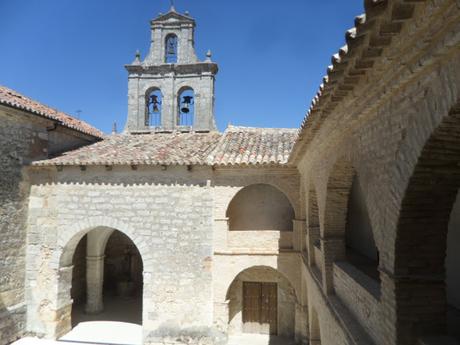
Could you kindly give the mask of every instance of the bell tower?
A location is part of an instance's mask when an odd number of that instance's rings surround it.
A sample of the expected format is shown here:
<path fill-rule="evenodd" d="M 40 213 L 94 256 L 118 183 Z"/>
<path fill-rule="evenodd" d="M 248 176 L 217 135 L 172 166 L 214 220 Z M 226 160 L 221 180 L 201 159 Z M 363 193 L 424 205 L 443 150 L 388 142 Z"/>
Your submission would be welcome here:
<path fill-rule="evenodd" d="M 128 72 L 128 117 L 125 131 L 131 133 L 167 132 L 178 131 L 198 131 L 203 132 L 216 130 L 214 114 L 214 91 L 215 77 L 218 71 L 218 66 L 211 61 L 211 54 L 209 50 L 204 61 L 199 61 L 195 52 L 194 42 L 195 20 L 186 12 L 180 15 L 172 5 L 168 13 L 160 15 L 151 21 L 151 40 L 150 49 L 145 59 L 141 62 L 141 55 L 137 51 L 135 59 L 131 64 L 125 66 Z"/>

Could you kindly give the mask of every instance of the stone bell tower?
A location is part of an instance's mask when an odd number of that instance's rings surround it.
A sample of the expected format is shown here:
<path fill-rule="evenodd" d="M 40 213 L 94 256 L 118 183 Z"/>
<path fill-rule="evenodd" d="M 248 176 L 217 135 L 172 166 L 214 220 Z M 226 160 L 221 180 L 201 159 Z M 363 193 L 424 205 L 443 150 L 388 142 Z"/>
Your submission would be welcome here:
<path fill-rule="evenodd" d="M 128 118 L 125 131 L 130 133 L 182 131 L 199 131 L 203 132 L 216 130 L 214 114 L 214 87 L 218 66 L 211 61 L 211 52 L 207 53 L 206 61 L 199 61 L 195 53 L 194 40 L 195 21 L 188 13 L 180 14 L 172 6 L 168 13 L 160 15 L 151 21 L 151 44 L 149 54 L 141 61 L 140 53 L 136 52 L 136 57 L 132 64 L 125 66 L 129 73 L 128 86 Z"/>

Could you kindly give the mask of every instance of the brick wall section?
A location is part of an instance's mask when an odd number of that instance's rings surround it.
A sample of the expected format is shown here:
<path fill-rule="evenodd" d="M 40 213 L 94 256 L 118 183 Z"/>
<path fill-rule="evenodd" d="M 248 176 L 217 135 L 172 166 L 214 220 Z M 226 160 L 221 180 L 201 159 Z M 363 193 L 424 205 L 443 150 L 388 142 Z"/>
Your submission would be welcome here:
<path fill-rule="evenodd" d="M 55 152 L 59 149 L 72 148 L 90 143 L 91 137 L 61 127 L 52 132 L 47 131 L 46 127 L 52 127 L 53 122 L 6 106 L 0 106 L 0 216 L 0 232 L 1 236 L 0 249 L 0 343 L 7 343 L 19 337 L 24 332 L 25 318 L 24 289 L 25 269 L 25 255 L 27 200 L 29 188 L 27 178 L 22 177 L 22 167 L 34 159 L 46 158 L 49 152 Z"/>
<path fill-rule="evenodd" d="M 323 227 L 327 227 L 327 214 L 328 184 L 337 162 L 349 161 L 359 177 L 380 257 L 381 299 L 379 304 L 380 326 L 372 338 L 377 343 L 402 344 L 412 344 L 422 332 L 423 325 L 414 325 L 413 320 L 419 318 L 429 320 L 429 315 L 439 315 L 433 308 L 420 309 L 417 303 L 428 296 L 415 285 L 408 284 L 404 277 L 407 273 L 405 261 L 415 251 L 417 240 L 426 243 L 446 243 L 441 235 L 435 241 L 419 239 L 409 231 L 404 241 L 398 231 L 401 211 L 408 185 L 427 140 L 460 99 L 460 62 L 457 48 L 460 38 L 460 11 L 457 2 L 450 0 L 439 1 L 419 1 L 412 10 L 410 17 L 400 28 L 399 34 L 392 34 L 381 55 L 353 90 L 336 103 L 333 111 L 327 111 L 322 107 L 321 125 L 311 129 L 307 142 L 297 162 L 302 178 L 302 184 L 315 189 L 317 196 L 320 222 L 324 221 Z M 428 248 L 417 255 L 414 261 L 427 262 L 431 260 L 431 249 L 435 250 L 438 255 L 445 255 L 445 250 L 440 246 Z M 398 11 L 389 12 L 402 1 L 390 1 L 380 23 L 389 23 Z M 410 290 L 421 298 L 406 299 Z M 436 321 L 424 330 L 434 332 Z M 317 308 L 320 320 L 325 309 Z M 444 144 L 443 154 L 450 150 L 450 146 Z M 335 298 L 334 291 L 329 291 L 331 299 Z M 442 155 L 439 150 L 431 155 Z M 457 133 L 450 133 L 452 139 Z M 334 212 L 343 212 L 342 208 Z M 314 284 L 309 290 L 315 290 Z"/>

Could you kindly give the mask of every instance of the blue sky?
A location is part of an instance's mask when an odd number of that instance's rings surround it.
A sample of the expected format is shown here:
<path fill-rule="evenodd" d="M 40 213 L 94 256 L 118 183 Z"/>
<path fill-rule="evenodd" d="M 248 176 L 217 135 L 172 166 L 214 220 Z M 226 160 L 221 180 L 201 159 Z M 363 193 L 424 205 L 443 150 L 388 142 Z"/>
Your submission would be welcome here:
<path fill-rule="evenodd" d="M 298 127 L 321 81 L 331 57 L 344 43 L 345 30 L 353 26 L 354 17 L 363 12 L 363 0 L 175 0 L 177 10 L 182 13 L 187 9 L 197 22 L 196 51 L 201 60 L 209 48 L 213 53 L 213 60 L 219 64 L 216 86 L 216 118 L 220 131 L 226 128 L 227 124 L 264 127 Z M 80 118 L 108 133 L 115 120 L 120 130 L 124 127 L 127 110 L 127 73 L 123 66 L 133 60 L 135 51 L 139 48 L 144 58 L 149 46 L 149 20 L 170 8 L 167 0 L 0 0 L 0 83 L 46 104 L 74 115 L 81 109 Z"/>

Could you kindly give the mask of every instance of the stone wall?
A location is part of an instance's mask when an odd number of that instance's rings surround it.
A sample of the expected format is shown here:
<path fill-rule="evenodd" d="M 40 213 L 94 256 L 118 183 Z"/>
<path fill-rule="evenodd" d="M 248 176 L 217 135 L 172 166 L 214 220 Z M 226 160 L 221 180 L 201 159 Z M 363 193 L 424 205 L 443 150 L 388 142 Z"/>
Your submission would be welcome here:
<path fill-rule="evenodd" d="M 128 236 L 134 243 L 141 254 L 144 266 L 143 313 L 144 338 L 147 344 L 157 338 L 174 337 L 181 334 L 209 335 L 212 319 L 212 217 L 212 196 L 208 182 L 210 169 L 198 169 L 191 173 L 184 167 L 164 169 L 148 168 L 115 167 L 109 171 L 102 167 L 91 167 L 82 172 L 79 167 L 66 167 L 60 173 L 54 169 L 32 169 L 30 174 L 33 181 L 29 206 L 28 233 L 29 238 L 27 268 L 30 273 L 27 278 L 28 289 L 27 300 L 29 306 L 28 330 L 52 337 L 67 331 L 69 327 L 69 319 L 56 319 L 53 315 L 66 315 L 71 307 L 69 290 L 71 285 L 62 272 L 68 264 L 66 258 L 72 256 L 77 242 L 86 232 L 99 227 L 106 227 L 118 230 Z M 52 293 L 54 284 L 59 287 L 58 296 Z"/>
<path fill-rule="evenodd" d="M 53 122 L 28 113 L 3 106 L 0 106 L 0 202 L 0 232 L 1 236 L 0 249 L 0 343 L 7 343 L 19 337 L 24 331 L 26 308 L 24 298 L 25 261 L 27 202 L 29 187 L 27 177 L 22 176 L 22 167 L 35 159 L 46 158 L 49 152 L 56 152 L 60 149 L 73 148 L 89 143 L 93 139 L 65 128 L 59 127 L 52 132 L 46 129 L 53 127 Z"/>
<path fill-rule="evenodd" d="M 218 251 L 229 249 L 226 237 L 229 228 L 222 229 L 219 224 L 235 194 L 245 186 L 257 183 L 270 183 L 283 190 L 292 202 L 293 208 L 300 212 L 298 200 L 298 177 L 295 170 L 259 169 L 235 169 L 215 170 L 209 167 L 135 167 L 123 166 L 103 167 L 91 166 L 84 169 L 79 167 L 49 168 L 28 168 L 28 175 L 32 183 L 29 205 L 27 278 L 28 330 L 54 338 L 70 328 L 70 314 L 71 258 L 80 239 L 92 229 L 107 228 L 116 229 L 131 239 L 139 251 L 144 265 L 143 312 L 144 343 L 148 344 L 163 339 L 171 339 L 175 337 L 209 338 L 218 343 L 225 335 L 226 327 L 215 327 L 216 303 L 225 303 L 225 294 L 231 282 L 226 286 L 222 298 L 214 298 L 216 285 L 227 279 L 227 272 L 234 272 L 232 279 L 243 270 L 259 263 L 272 267 L 287 275 L 293 287 L 300 290 L 300 283 L 295 271 L 299 269 L 299 260 L 294 245 L 298 248 L 300 241 L 294 241 L 293 237 L 300 236 L 300 227 L 294 224 L 294 230 L 284 242 L 260 241 L 255 235 L 245 249 L 237 248 L 227 256 L 238 261 L 225 261 L 227 266 L 222 266 L 218 255 L 228 255 Z M 293 323 L 288 333 L 292 335 L 302 325 Z M 247 252 L 261 252 L 254 257 L 248 257 Z M 58 286 L 58 293 L 54 295 L 52 286 Z M 266 262 L 267 252 L 271 252 L 270 261 Z M 280 248 L 289 252 L 282 254 Z M 301 312 L 297 322 L 301 321 Z"/>

